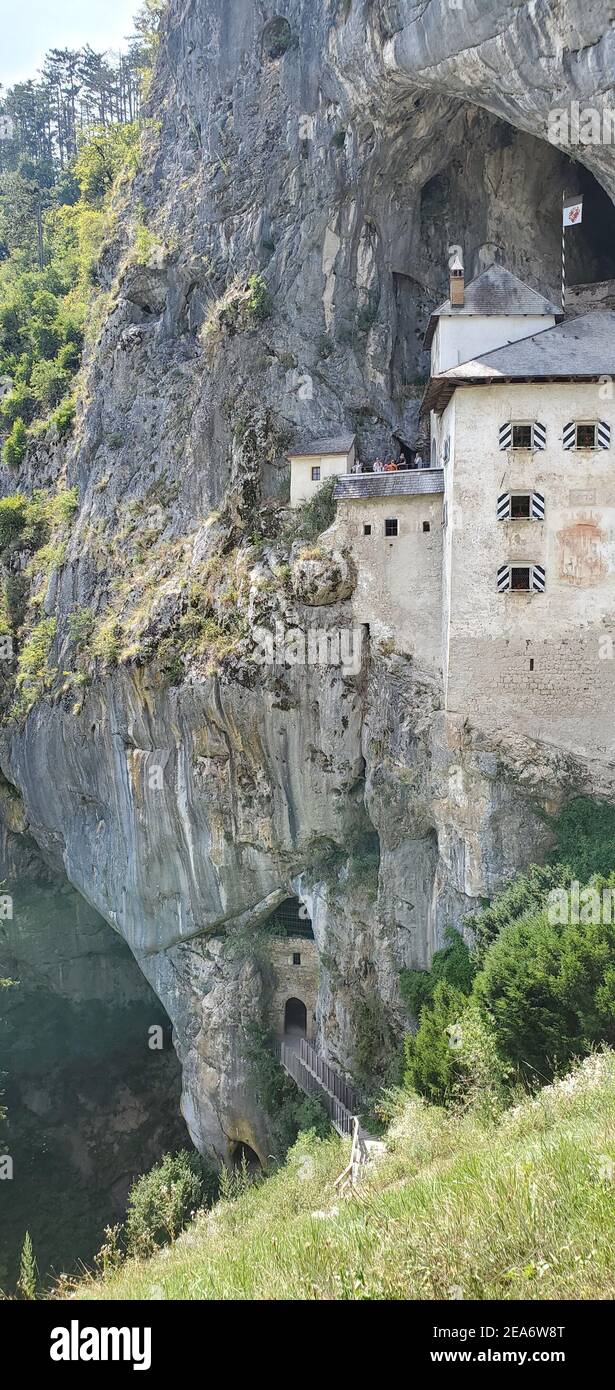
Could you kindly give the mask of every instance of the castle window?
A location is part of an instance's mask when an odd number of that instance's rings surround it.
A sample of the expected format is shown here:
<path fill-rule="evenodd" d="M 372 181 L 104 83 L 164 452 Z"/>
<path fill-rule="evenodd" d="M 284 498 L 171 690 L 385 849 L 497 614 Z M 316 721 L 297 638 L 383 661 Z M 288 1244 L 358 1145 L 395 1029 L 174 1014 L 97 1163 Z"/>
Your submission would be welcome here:
<path fill-rule="evenodd" d="M 397 537 L 399 533 L 398 528 L 398 519 L 385 519 L 385 537 Z"/>
<path fill-rule="evenodd" d="M 497 585 L 499 593 L 516 592 L 537 592 L 542 593 L 545 591 L 546 575 L 543 565 L 533 564 L 535 565 L 504 565 L 499 568 L 497 575 Z"/>
<path fill-rule="evenodd" d="M 512 445 L 513 449 L 532 449 L 533 431 L 531 424 L 513 424 L 512 431 Z"/>
<path fill-rule="evenodd" d="M 321 470 L 320 466 L 313 466 L 311 470 L 311 477 L 312 481 L 320 481 L 321 477 Z"/>
<path fill-rule="evenodd" d="M 301 966 L 301 953 L 295 952 L 292 956 L 292 962 L 293 966 Z"/>
<path fill-rule="evenodd" d="M 563 429 L 563 447 L 567 450 L 584 450 L 609 449 L 611 440 L 611 429 L 609 423 L 605 421 L 589 422 L 573 422 L 566 423 Z"/>
<path fill-rule="evenodd" d="M 497 499 L 497 519 L 501 521 L 516 519 L 528 519 L 542 521 L 545 516 L 545 496 L 536 491 L 528 494 L 521 494 L 503 493 Z"/>
<path fill-rule="evenodd" d="M 363 531 L 364 536 L 371 536 L 372 532 L 372 528 L 371 524 L 364 524 Z"/>
<path fill-rule="evenodd" d="M 429 533 L 431 528 L 430 526 L 430 522 L 428 521 L 423 521 L 422 525 L 423 533 Z"/>
<path fill-rule="evenodd" d="M 510 515 L 512 519 L 522 519 L 530 517 L 530 504 L 531 500 L 529 494 L 513 494 L 510 499 L 511 507 Z"/>
<path fill-rule="evenodd" d="M 499 433 L 499 446 L 501 450 L 543 450 L 546 446 L 546 426 L 537 420 L 532 422 L 507 422 L 500 426 Z"/>
<path fill-rule="evenodd" d="M 576 425 L 576 449 L 594 449 L 596 446 L 596 428 L 595 424 L 587 424 L 584 423 Z"/>

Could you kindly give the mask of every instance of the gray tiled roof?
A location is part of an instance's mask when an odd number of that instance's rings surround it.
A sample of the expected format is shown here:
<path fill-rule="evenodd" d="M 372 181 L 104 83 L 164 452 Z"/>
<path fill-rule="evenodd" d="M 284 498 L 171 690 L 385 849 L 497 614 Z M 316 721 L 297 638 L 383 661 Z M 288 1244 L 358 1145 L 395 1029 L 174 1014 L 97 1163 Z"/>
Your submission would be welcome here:
<path fill-rule="evenodd" d="M 465 287 L 464 305 L 454 309 L 449 298 L 432 313 L 425 338 L 425 347 L 430 345 L 439 315 L 470 316 L 517 316 L 552 315 L 562 318 L 562 310 L 516 277 L 512 272 L 498 265 L 492 265 Z"/>
<path fill-rule="evenodd" d="M 442 409 L 458 384 L 495 384 L 499 381 L 525 380 L 529 381 L 582 379 L 594 380 L 602 376 L 615 376 L 615 310 L 590 313 L 568 320 L 534 335 L 506 345 L 440 373 L 431 379 L 421 407 L 423 412 L 429 408 Z"/>
<path fill-rule="evenodd" d="M 372 473 L 343 476 L 338 479 L 334 492 L 334 497 L 339 500 L 382 496 L 431 494 L 444 492 L 444 476 L 443 469 L 417 469 L 400 471 L 393 473 Z"/>
<path fill-rule="evenodd" d="M 300 442 L 289 451 L 288 457 L 317 456 L 329 454 L 348 454 L 351 450 L 356 438 L 354 434 L 349 433 L 338 436 L 330 437 L 309 442 L 304 440 Z"/>

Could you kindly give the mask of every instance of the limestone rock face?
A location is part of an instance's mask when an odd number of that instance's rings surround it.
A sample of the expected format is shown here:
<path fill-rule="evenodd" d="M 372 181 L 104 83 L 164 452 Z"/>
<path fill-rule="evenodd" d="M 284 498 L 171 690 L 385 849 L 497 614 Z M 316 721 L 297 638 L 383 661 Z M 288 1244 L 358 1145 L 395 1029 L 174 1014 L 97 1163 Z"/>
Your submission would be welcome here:
<path fill-rule="evenodd" d="M 171 0 L 151 102 L 153 117 L 130 203 L 99 269 L 109 309 L 89 360 L 74 442 L 40 442 L 18 481 L 25 488 L 63 480 L 79 489 L 79 506 L 65 560 L 48 591 L 47 609 L 58 621 L 50 662 L 59 674 L 76 668 L 68 616 L 86 609 L 106 635 L 109 658 L 92 657 L 91 680 L 78 694 L 57 686 L 1 734 L 0 765 L 12 792 L 6 846 L 35 844 L 126 940 L 171 1017 L 183 1068 L 184 1112 L 195 1143 L 223 1154 L 241 1140 L 267 1158 L 268 1136 L 245 1056 L 245 1023 L 267 1019 L 270 983 L 259 955 L 228 950 L 233 931 L 250 937 L 284 897 L 300 893 L 309 907 L 320 957 L 319 1039 L 321 1048 L 350 1070 L 375 1009 L 392 1034 L 404 1025 L 397 984 L 401 965 L 426 965 L 444 930 L 547 846 L 540 808 L 552 808 L 573 791 L 610 793 L 608 772 L 508 738 L 486 747 L 467 721 L 444 716 L 440 689 L 420 681 L 410 662 L 364 638 L 359 664 L 255 664 L 248 649 L 254 625 L 350 627 L 353 578 L 345 556 L 300 558 L 302 542 L 281 521 L 289 447 L 299 438 L 356 432 L 360 451 L 390 451 L 392 437 L 415 444 L 426 361 L 421 339 L 430 312 L 446 295 L 450 247 L 463 245 L 468 278 L 497 258 L 546 295 L 557 294 L 560 269 L 560 203 L 565 180 L 578 179 L 598 209 L 571 245 L 570 279 L 599 282 L 613 276 L 613 148 L 577 148 L 583 167 L 571 172 L 566 153 L 545 142 L 551 104 L 606 102 L 613 71 L 613 5 L 604 0 L 426 5 L 396 0 L 283 0 L 273 15 L 254 0 Z M 134 260 L 134 219 L 145 219 L 153 244 L 146 265 Z"/>
<path fill-rule="evenodd" d="M 314 555 L 300 551 L 293 563 L 292 575 L 294 592 L 297 599 L 310 607 L 328 606 L 349 599 L 354 587 L 354 578 L 348 558 L 336 551 Z"/>

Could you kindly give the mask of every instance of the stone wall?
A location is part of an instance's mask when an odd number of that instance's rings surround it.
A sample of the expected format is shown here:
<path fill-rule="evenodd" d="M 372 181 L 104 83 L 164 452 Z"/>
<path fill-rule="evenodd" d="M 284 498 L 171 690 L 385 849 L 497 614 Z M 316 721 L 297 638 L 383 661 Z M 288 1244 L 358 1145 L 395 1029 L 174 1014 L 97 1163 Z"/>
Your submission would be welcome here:
<path fill-rule="evenodd" d="M 273 942 L 270 952 L 275 981 L 269 1009 L 271 1027 L 278 1037 L 283 1037 L 285 1029 L 285 1012 L 287 1001 L 292 998 L 300 1000 L 307 1008 L 307 1037 L 310 1041 L 316 1036 L 318 991 L 319 987 L 319 958 L 315 942 L 304 937 L 289 937 Z M 293 956 L 300 956 L 300 964 L 293 964 Z"/>
<path fill-rule="evenodd" d="M 607 640 L 615 635 L 615 405 L 604 397 L 605 388 L 591 383 L 520 384 L 458 390 L 455 397 L 456 439 L 454 458 L 447 470 L 451 556 L 447 684 L 447 709 L 452 713 L 468 712 L 475 724 L 494 733 L 506 731 L 556 744 L 563 753 L 613 758 L 612 715 L 615 667 Z M 611 425 L 611 447 L 593 452 L 562 449 L 562 426 L 574 419 L 581 421 L 604 420 Z M 539 491 L 545 498 L 545 522 L 526 520 L 496 521 L 497 497 L 505 491 Z M 510 420 L 540 420 L 546 427 L 546 449 L 539 451 L 500 451 L 499 425 Z M 546 568 L 545 593 L 497 592 L 497 572 L 500 565 L 537 563 Z"/>
<path fill-rule="evenodd" d="M 442 495 L 426 494 L 354 499 L 339 503 L 336 524 L 328 534 L 337 547 L 345 547 L 350 551 L 356 572 L 356 588 L 352 599 L 355 625 L 369 625 L 371 638 L 377 642 L 390 643 L 413 659 L 419 671 L 438 678 L 442 671 L 441 592 L 442 562 Z M 385 535 L 385 519 L 398 519 L 398 536 L 389 538 Z M 371 534 L 364 535 L 365 525 L 371 526 Z"/>

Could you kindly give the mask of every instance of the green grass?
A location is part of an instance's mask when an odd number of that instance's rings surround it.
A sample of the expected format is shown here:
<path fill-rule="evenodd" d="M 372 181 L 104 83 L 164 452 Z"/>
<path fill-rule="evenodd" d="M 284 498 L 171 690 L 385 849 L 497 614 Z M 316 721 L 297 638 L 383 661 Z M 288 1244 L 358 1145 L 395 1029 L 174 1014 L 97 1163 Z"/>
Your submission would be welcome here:
<path fill-rule="evenodd" d="M 232 1202 L 221 1202 L 208 1213 L 201 1213 L 177 1242 L 147 1261 L 132 1260 L 98 1282 L 88 1279 L 75 1293 L 84 1299 L 259 1300 L 449 1299 L 459 1289 L 464 1299 L 612 1299 L 615 1292 L 615 1054 L 607 1053 L 590 1057 L 570 1076 L 487 1124 L 474 1115 L 446 1112 L 406 1096 L 387 1135 L 388 1153 L 364 1180 L 357 1198 L 338 1199 L 332 1184 L 346 1163 L 348 1146 L 339 1140 L 302 1136 L 282 1169 Z"/>

